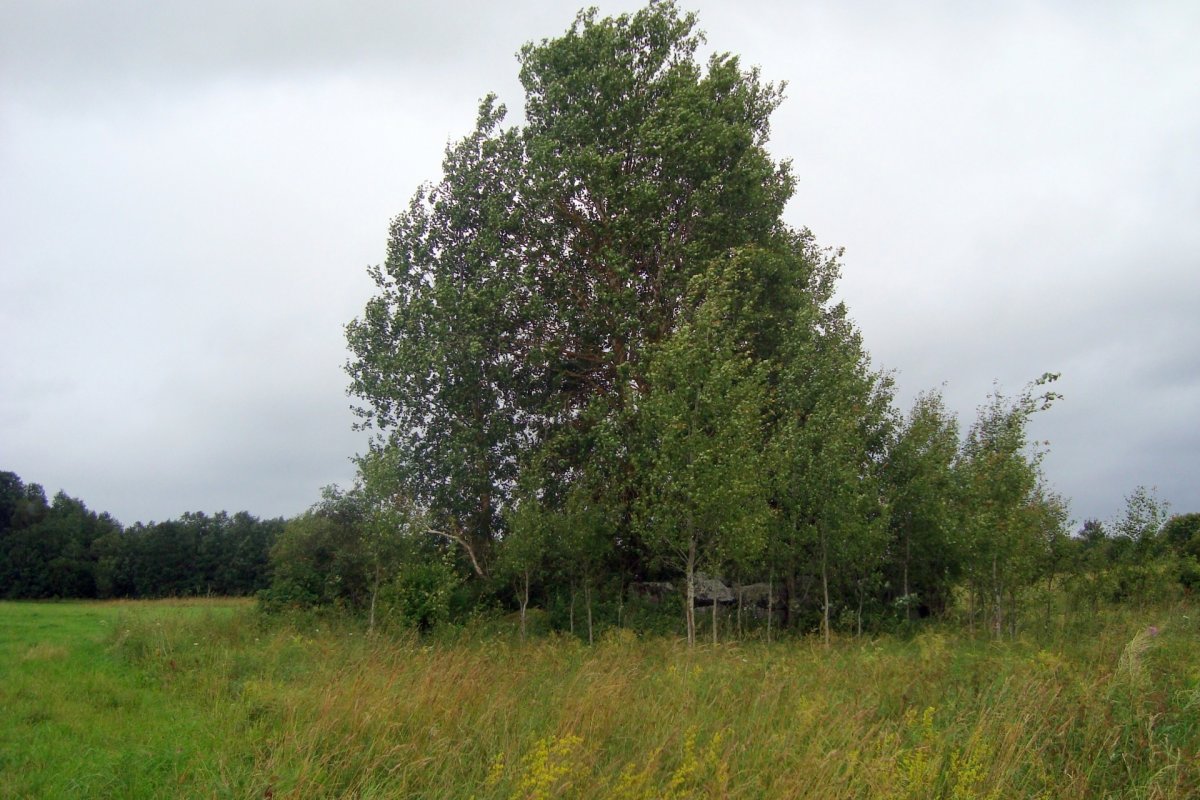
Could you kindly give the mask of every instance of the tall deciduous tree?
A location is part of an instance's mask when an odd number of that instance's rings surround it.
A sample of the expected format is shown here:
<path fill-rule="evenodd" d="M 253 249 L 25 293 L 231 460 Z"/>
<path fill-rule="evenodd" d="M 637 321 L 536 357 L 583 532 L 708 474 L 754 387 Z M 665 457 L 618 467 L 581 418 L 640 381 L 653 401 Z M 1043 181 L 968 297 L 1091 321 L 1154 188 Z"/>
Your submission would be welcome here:
<path fill-rule="evenodd" d="M 911 619 L 915 606 L 931 611 L 944 611 L 951 598 L 951 590 L 960 573 L 962 547 L 958 537 L 960 507 L 954 470 L 959 448 L 957 420 L 945 407 L 940 394 L 929 392 L 918 396 L 889 450 L 883 473 L 888 498 L 891 540 L 889 573 L 895 597 L 906 619 Z"/>
<path fill-rule="evenodd" d="M 448 149 L 439 181 L 422 189 L 392 225 L 386 262 L 371 271 L 378 293 L 349 328 L 351 391 L 363 401 L 359 411 L 406 497 L 430 517 L 429 530 L 460 545 L 475 572 L 514 576 L 524 609 L 540 576 L 591 586 L 592 563 L 618 563 L 631 572 L 648 573 L 655 558 L 685 576 L 689 640 L 694 640 L 693 590 L 696 570 L 732 562 L 749 569 L 765 540 L 771 573 L 781 570 L 794 608 L 801 582 L 819 599 L 821 629 L 830 636 L 836 610 L 862 620 L 865 608 L 886 593 L 885 557 L 904 551 L 900 594 L 909 600 L 918 581 L 930 601 L 949 594 L 954 552 L 972 558 L 972 575 L 982 587 L 985 564 L 1024 572 L 1009 544 L 1034 533 L 1036 471 L 1023 453 L 1027 395 L 1012 409 L 1000 403 L 981 418 L 956 462 L 957 485 L 948 486 L 955 428 L 933 400 L 918 408 L 896 439 L 890 380 L 872 369 L 858 333 L 834 295 L 839 258 L 781 220 L 794 184 L 789 163 L 773 161 L 766 149 L 770 118 L 783 93 L 728 53 L 700 62 L 696 19 L 668 2 L 653 2 L 638 12 L 608 19 L 582 12 L 564 35 L 525 46 L 518 57 L 525 104 L 522 125 L 505 127 L 503 106 L 485 98 L 473 133 Z M 979 508 L 964 527 L 975 532 L 961 551 L 949 547 L 955 500 L 964 491 Z M 596 548 L 591 536 L 608 537 L 611 548 Z"/>
<path fill-rule="evenodd" d="M 1169 504 L 1159 499 L 1153 489 L 1148 489 L 1144 486 L 1139 486 L 1126 497 L 1126 505 L 1121 517 L 1114 521 L 1112 528 L 1115 534 L 1128 542 L 1137 560 L 1142 561 L 1158 554 L 1162 544 L 1159 534 L 1168 519 Z"/>
<path fill-rule="evenodd" d="M 774 499 L 784 523 L 776 538 L 775 563 L 789 573 L 789 586 L 796 587 L 799 572 L 819 583 L 821 627 L 827 642 L 831 634 L 835 582 L 863 587 L 879 570 L 887 524 L 878 470 L 891 426 L 891 380 L 871 370 L 858 333 L 841 304 L 829 305 L 837 263 L 829 258 L 816 283 L 806 325 L 795 325 L 782 349 L 783 358 L 776 398 L 778 425 L 771 442 L 775 475 Z"/>
<path fill-rule="evenodd" d="M 696 642 L 695 593 L 697 572 L 726 560 L 750 560 L 761 550 L 767 514 L 763 450 L 763 416 L 766 408 L 765 365 L 755 361 L 746 350 L 750 334 L 739 314 L 739 263 L 732 260 L 713 263 L 711 273 L 694 280 L 695 291 L 704 295 L 696 313 L 652 353 L 649 374 L 650 387 L 639 406 L 644 489 L 639 498 L 639 523 L 655 554 L 685 575 L 684 605 L 688 642 Z"/>
<path fill-rule="evenodd" d="M 769 244 L 788 233 L 779 218 L 793 186 L 788 164 L 776 164 L 765 151 L 769 118 L 782 93 L 728 55 L 715 56 L 703 67 L 694 56 L 700 41 L 693 16 L 679 13 L 672 3 L 654 3 L 640 12 L 608 20 L 583 12 L 565 36 L 524 47 L 519 58 L 527 122 L 520 128 L 502 128 L 503 109 L 489 98 L 482 106 L 475 132 L 448 151 L 441 181 L 422 190 L 392 225 L 387 262 L 372 272 L 379 293 L 349 327 L 351 390 L 363 400 L 363 423 L 381 433 L 378 446 L 393 446 L 403 454 L 412 497 L 480 561 L 503 532 L 502 511 L 525 457 L 569 429 L 580 435 L 560 469 L 567 479 L 597 455 L 593 425 L 616 433 L 616 445 L 604 454 L 618 461 L 616 491 L 629 509 L 638 491 L 629 444 L 639 399 L 648 389 L 649 350 L 675 332 L 690 279 L 733 248 Z"/>
<path fill-rule="evenodd" d="M 508 486 L 515 476 L 516 458 L 524 438 L 519 405 L 525 399 L 528 334 L 523 321 L 528 294 L 522 284 L 523 252 L 517 217 L 515 175 L 522 161 L 520 142 L 514 132 L 499 129 L 505 111 L 490 98 L 482 103 L 475 132 L 447 151 L 442 181 L 417 193 L 408 210 L 392 222 L 386 264 L 369 270 L 379 289 L 361 318 L 348 324 L 347 337 L 353 357 L 348 366 L 352 391 L 366 402 L 358 411 L 365 427 L 378 431 L 375 450 L 388 449 L 390 459 L 399 459 L 397 473 L 407 495 L 467 550 L 473 564 L 480 563 L 493 539 Z"/>
<path fill-rule="evenodd" d="M 1030 510 L 1048 496 L 1042 491 L 1041 461 L 1044 454 L 1028 437 L 1028 424 L 1032 414 L 1047 409 L 1061 395 L 1044 388 L 1059 376 L 1047 372 L 1012 401 L 996 390 L 981 409 L 963 444 L 959 467 L 967 512 L 964 522 L 968 540 L 967 569 L 980 610 L 988 608 L 993 635 L 1016 631 L 1017 590 L 1035 577 L 1038 558 L 1044 547 L 1043 515 Z"/>

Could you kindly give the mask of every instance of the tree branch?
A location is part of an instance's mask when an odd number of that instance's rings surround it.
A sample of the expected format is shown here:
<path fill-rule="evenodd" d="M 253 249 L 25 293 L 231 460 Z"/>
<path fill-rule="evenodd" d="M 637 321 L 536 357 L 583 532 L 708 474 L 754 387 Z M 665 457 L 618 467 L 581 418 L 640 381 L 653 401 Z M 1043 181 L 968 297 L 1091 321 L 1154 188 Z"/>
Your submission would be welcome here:
<path fill-rule="evenodd" d="M 480 565 L 476 557 L 474 550 L 470 544 L 465 538 L 458 534 L 439 530 L 432 528 L 427 528 L 427 532 L 444 537 L 448 540 L 461 545 L 469 557 L 474 570 L 479 577 L 486 577 L 486 574 Z"/>

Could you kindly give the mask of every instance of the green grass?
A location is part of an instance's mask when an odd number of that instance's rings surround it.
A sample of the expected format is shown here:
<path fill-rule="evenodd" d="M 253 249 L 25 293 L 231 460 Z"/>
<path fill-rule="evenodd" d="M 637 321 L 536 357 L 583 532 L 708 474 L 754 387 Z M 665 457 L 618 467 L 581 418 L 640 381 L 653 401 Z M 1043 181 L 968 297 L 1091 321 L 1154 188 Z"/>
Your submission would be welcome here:
<path fill-rule="evenodd" d="M 1188 606 L 1088 615 L 1015 642 L 976 641 L 953 630 L 931 628 L 911 637 L 836 641 L 830 650 L 810 640 L 736 643 L 692 650 L 672 639 L 611 635 L 592 648 L 568 638 L 543 638 L 523 644 L 503 635 L 445 637 L 436 643 L 401 637 L 368 637 L 349 621 L 309 619 L 267 623 L 245 604 L 217 603 L 0 604 L 0 754 L 0 797 L 709 798 L 1190 798 L 1200 796 L 1200 622 Z"/>
<path fill-rule="evenodd" d="M 0 603 L 0 746 L 0 798 L 165 797 L 175 795 L 246 797 L 245 785 L 209 769 L 211 755 L 247 741 L 236 720 L 222 717 L 221 708 L 187 690 L 176 691 L 160 663 L 134 663 L 112 647 L 125 625 L 141 629 L 168 625 L 200 628 L 227 625 L 246 605 L 228 601 L 203 603 Z"/>

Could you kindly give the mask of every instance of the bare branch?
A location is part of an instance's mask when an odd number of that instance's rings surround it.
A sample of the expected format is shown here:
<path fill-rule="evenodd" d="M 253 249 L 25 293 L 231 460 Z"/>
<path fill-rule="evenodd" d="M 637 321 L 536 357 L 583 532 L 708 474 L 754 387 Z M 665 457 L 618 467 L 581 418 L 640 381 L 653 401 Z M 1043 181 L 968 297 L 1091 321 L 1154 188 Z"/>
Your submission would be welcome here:
<path fill-rule="evenodd" d="M 486 577 L 486 573 L 482 569 L 470 544 L 465 538 L 458 534 L 439 530 L 432 528 L 426 528 L 427 532 L 444 537 L 448 540 L 456 543 L 463 547 L 469 557 L 474 570 L 479 577 Z"/>

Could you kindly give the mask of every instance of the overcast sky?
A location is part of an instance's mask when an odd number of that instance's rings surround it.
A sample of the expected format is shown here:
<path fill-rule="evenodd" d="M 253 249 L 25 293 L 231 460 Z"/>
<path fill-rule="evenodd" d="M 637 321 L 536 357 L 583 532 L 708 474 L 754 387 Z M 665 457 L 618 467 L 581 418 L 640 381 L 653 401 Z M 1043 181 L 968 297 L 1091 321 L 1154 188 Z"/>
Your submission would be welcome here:
<path fill-rule="evenodd" d="M 494 90 L 518 117 L 522 100 L 514 54 L 523 43 L 565 31 L 578 6 L 546 0 L 460 2 L 0 0 L 0 469 L 68 493 L 128 524 L 222 509 L 288 517 L 310 506 L 325 483 L 350 484 L 365 439 L 351 428 L 342 326 L 359 313 L 373 289 L 364 269 L 384 258 L 387 225 L 422 181 L 438 178 L 443 147 L 470 130 L 480 96 Z M 1034 424 L 1034 434 L 1051 442 L 1045 467 L 1050 483 L 1070 499 L 1073 519 L 1113 517 L 1137 484 L 1151 486 L 1180 513 L 1200 507 L 1200 3 L 1105 2 L 696 2 L 681 4 L 698 12 L 711 50 L 732 51 L 789 90 L 773 121 L 772 152 L 793 161 L 800 185 L 786 218 L 846 252 L 841 292 L 878 367 L 894 370 L 903 409 L 919 391 L 940 386 L 965 429 L 996 381 L 1010 395 L 1045 371 L 1060 371 L 1063 400 Z M 638 7 L 622 1 L 599 5 L 605 15 Z"/>

